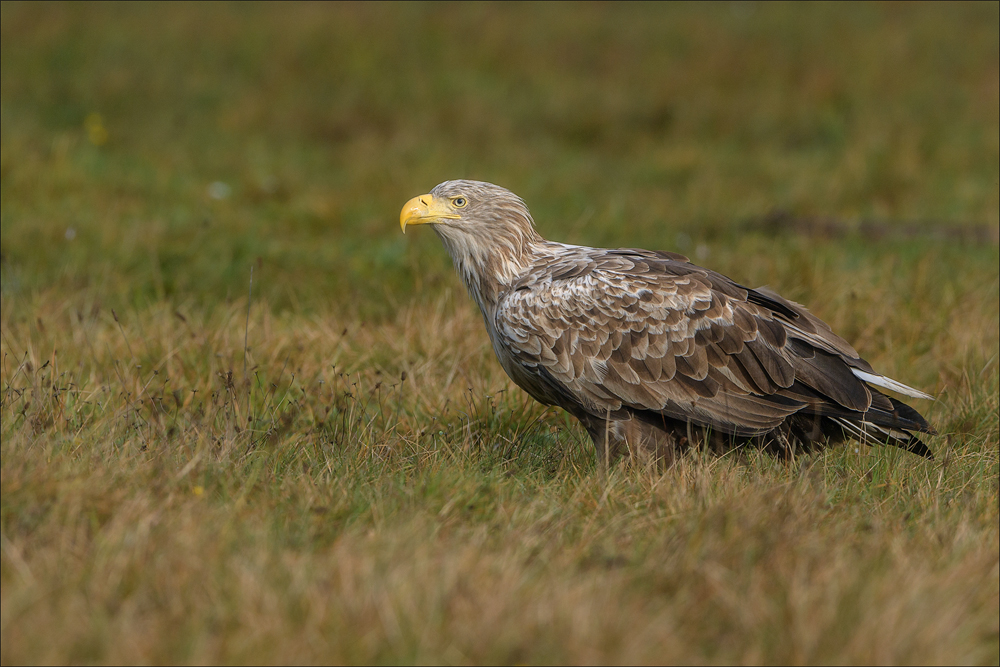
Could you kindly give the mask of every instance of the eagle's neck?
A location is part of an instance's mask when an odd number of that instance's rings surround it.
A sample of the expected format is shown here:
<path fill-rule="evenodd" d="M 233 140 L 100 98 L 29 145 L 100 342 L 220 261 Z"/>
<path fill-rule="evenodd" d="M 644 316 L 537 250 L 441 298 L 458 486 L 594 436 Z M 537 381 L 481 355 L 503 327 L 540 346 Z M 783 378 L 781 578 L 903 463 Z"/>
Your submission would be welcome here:
<path fill-rule="evenodd" d="M 435 227 L 452 259 L 458 273 L 471 295 L 485 315 L 493 310 L 500 295 L 505 291 L 534 264 L 537 253 L 547 243 L 533 228 L 505 230 L 503 234 L 495 234 L 490 238 Z"/>

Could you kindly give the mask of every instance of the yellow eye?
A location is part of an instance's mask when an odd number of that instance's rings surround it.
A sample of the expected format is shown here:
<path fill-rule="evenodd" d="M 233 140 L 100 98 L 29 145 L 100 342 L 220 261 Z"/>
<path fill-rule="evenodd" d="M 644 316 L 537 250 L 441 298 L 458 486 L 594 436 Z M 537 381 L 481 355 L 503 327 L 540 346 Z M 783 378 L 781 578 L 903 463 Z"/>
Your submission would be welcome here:
<path fill-rule="evenodd" d="M 452 199 L 453 205 L 457 208 L 464 208 L 467 204 L 467 199 L 463 197 L 457 197 Z"/>

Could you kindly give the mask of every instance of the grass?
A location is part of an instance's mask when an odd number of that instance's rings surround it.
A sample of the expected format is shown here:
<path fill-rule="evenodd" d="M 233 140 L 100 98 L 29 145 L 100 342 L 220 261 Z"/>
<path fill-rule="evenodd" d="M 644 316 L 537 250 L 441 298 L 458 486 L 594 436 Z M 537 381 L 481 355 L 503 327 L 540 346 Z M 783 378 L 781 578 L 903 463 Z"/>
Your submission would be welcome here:
<path fill-rule="evenodd" d="M 1000 662 L 1000 376 L 999 5 L 633 5 L 5 5 L 0 10 L 0 272 L 0 462 L 0 662 L 10 663 L 377 662 L 980 663 Z M 747 285 L 768 284 L 822 316 L 879 370 L 940 397 L 915 404 L 939 430 L 933 461 L 855 443 L 788 463 L 757 454 L 716 458 L 692 454 L 668 472 L 599 468 L 585 432 L 562 413 L 535 404 L 503 376 L 475 311 L 432 233 L 399 234 L 396 220 L 403 201 L 457 176 L 493 180 L 523 195 L 547 238 L 594 245 L 651 247 L 681 251 Z"/>

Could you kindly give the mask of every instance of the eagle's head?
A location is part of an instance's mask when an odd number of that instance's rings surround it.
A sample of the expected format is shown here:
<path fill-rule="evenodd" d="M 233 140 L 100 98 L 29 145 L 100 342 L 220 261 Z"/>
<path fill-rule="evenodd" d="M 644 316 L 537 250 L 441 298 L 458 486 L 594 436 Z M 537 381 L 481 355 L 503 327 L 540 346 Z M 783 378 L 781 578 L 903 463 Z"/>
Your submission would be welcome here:
<path fill-rule="evenodd" d="M 427 194 L 414 197 L 405 204 L 400 215 L 400 226 L 405 234 L 406 227 L 421 224 L 432 224 L 466 283 L 477 298 L 494 296 L 499 287 L 510 284 L 529 266 L 533 246 L 542 240 L 534 229 L 532 218 L 523 200 L 505 188 L 485 182 L 466 180 L 454 180 L 441 183 Z"/>

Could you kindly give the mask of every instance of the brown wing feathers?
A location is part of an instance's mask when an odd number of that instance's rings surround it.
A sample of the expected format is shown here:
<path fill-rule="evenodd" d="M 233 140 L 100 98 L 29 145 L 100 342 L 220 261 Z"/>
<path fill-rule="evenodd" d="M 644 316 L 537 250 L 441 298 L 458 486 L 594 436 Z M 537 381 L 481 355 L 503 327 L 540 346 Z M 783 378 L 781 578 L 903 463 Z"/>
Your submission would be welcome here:
<path fill-rule="evenodd" d="M 557 259 L 541 281 L 537 273 L 509 295 L 497 312 L 498 332 L 508 336 L 519 361 L 545 376 L 544 385 L 559 387 L 562 398 L 599 417 L 626 407 L 696 421 L 728 433 L 744 436 L 758 435 L 777 427 L 788 416 L 798 412 L 871 422 L 878 425 L 927 431 L 929 427 L 916 411 L 869 388 L 851 372 L 850 366 L 870 370 L 853 348 L 801 307 L 765 290 L 748 290 L 718 274 L 687 264 L 684 257 L 636 250 L 621 250 Z"/>

